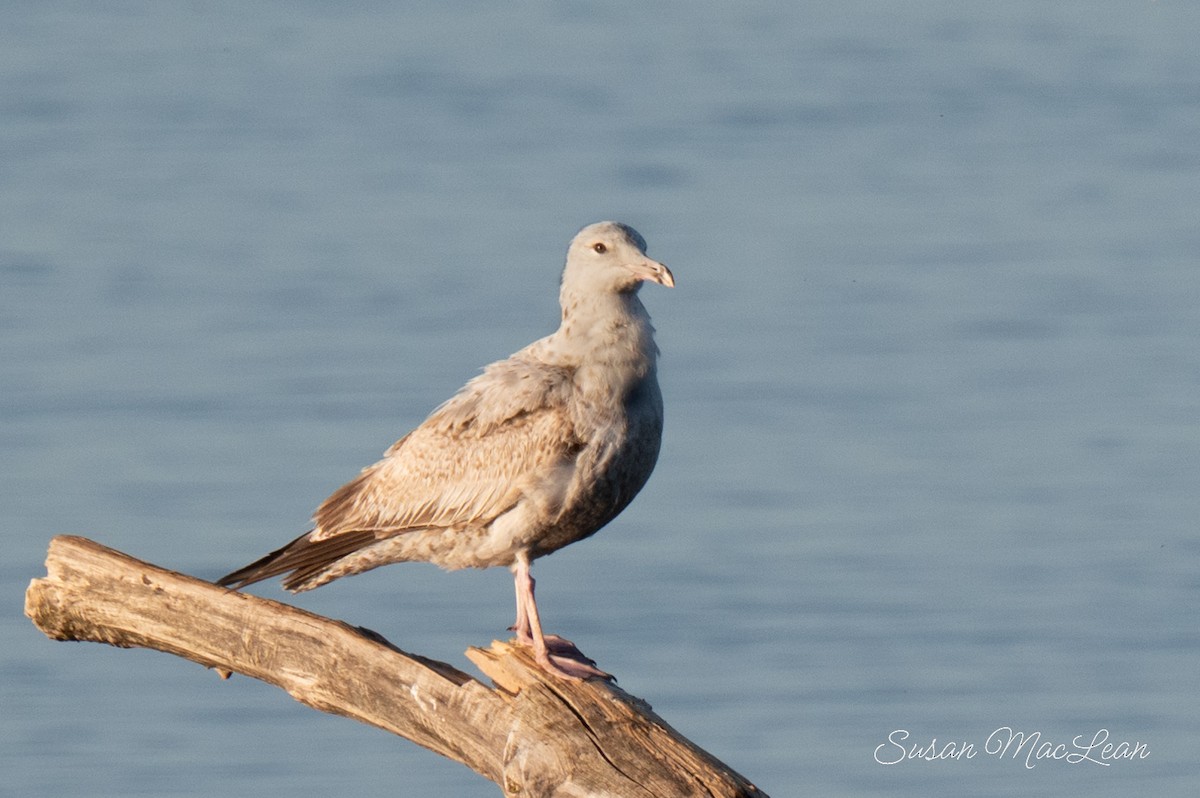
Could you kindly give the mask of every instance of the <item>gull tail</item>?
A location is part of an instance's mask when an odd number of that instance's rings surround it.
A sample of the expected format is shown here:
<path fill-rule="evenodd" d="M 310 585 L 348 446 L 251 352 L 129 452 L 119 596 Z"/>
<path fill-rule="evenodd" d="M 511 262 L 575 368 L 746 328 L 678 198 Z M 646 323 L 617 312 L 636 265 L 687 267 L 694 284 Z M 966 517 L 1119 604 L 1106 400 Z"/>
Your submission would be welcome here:
<path fill-rule="evenodd" d="M 236 589 L 279 575 L 289 574 L 283 581 L 283 587 L 294 592 L 300 592 L 313 586 L 304 584 L 338 560 L 376 541 L 376 535 L 370 531 L 350 531 L 315 541 L 311 540 L 311 532 L 300 536 L 286 545 L 243 567 L 217 580 L 215 584 Z"/>

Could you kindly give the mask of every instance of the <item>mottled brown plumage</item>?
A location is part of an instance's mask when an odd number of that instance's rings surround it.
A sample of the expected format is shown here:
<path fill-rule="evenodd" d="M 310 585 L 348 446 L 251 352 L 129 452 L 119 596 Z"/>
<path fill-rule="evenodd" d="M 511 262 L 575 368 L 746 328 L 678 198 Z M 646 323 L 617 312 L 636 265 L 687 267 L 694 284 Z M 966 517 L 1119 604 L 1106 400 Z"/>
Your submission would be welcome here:
<path fill-rule="evenodd" d="M 569 643 L 542 635 L 529 574 L 529 562 L 596 532 L 626 507 L 648 479 L 658 455 L 664 413 L 655 371 L 657 351 L 649 318 L 636 293 L 645 280 L 673 287 L 671 271 L 645 255 L 645 242 L 635 230 L 619 223 L 603 222 L 585 227 L 571 242 L 561 284 L 562 323 L 555 333 L 490 366 L 385 453 L 384 457 L 330 496 L 316 511 L 314 529 L 280 549 L 220 580 L 220 584 L 238 587 L 285 573 L 284 586 L 293 591 L 308 590 L 338 578 L 394 562 L 429 561 L 447 568 L 506 566 L 514 569 L 518 597 L 516 630 L 546 668 L 570 679 L 602 673 L 585 663 Z"/>

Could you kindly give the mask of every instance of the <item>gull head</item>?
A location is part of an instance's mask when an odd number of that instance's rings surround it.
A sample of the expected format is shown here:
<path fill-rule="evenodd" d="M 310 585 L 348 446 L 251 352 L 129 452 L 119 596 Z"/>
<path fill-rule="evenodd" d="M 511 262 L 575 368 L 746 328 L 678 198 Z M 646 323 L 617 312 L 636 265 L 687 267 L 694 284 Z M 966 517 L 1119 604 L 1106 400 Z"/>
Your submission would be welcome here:
<path fill-rule="evenodd" d="M 665 265 L 646 256 L 646 242 L 638 232 L 627 225 L 616 222 L 599 222 L 583 228 L 570 243 L 562 279 L 563 289 L 575 292 L 592 292 L 632 293 L 637 291 L 643 282 L 653 282 L 669 287 L 674 287 L 674 277 Z"/>

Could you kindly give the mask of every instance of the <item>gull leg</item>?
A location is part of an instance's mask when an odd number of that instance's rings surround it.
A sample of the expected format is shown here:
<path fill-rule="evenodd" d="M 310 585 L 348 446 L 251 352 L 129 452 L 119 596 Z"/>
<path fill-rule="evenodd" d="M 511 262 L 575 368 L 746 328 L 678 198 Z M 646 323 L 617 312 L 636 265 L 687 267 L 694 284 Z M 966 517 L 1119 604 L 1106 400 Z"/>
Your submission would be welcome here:
<path fill-rule="evenodd" d="M 516 597 L 516 618 L 514 624 L 508 629 L 516 633 L 518 641 L 525 645 L 533 645 L 533 638 L 529 616 L 526 610 L 527 602 L 524 594 L 527 590 L 532 601 L 533 583 L 532 578 L 529 574 L 528 563 L 524 569 L 524 579 L 518 570 L 518 566 L 514 564 L 513 568 Z"/>
<path fill-rule="evenodd" d="M 535 660 L 543 669 L 555 676 L 571 681 L 579 681 L 592 676 L 611 679 L 611 675 L 596 668 L 594 662 L 581 653 L 571 642 L 557 636 L 543 634 L 534 594 L 535 582 L 530 573 L 530 564 L 525 556 L 519 555 L 513 566 L 517 603 L 517 618 L 513 630 L 517 633 L 518 641 L 533 648 Z"/>

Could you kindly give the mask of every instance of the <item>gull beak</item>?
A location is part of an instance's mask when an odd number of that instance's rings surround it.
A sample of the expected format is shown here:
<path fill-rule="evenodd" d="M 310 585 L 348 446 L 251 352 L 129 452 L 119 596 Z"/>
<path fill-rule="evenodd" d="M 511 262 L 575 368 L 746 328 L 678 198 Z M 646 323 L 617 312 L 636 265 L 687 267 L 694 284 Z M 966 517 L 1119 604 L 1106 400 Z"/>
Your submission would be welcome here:
<path fill-rule="evenodd" d="M 671 288 L 676 287 L 673 275 L 666 265 L 647 258 L 644 262 L 636 264 L 630 264 L 630 268 L 639 280 L 650 281 Z"/>

